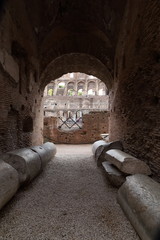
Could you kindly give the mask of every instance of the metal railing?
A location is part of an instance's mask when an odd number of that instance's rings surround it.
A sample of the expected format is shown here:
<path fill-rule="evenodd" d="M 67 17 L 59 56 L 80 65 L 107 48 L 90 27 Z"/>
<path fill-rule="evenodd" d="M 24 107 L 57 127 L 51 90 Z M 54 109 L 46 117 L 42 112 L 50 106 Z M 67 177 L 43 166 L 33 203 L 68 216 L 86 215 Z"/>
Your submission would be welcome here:
<path fill-rule="evenodd" d="M 57 121 L 59 122 L 58 127 L 58 129 L 63 129 L 63 130 L 67 129 L 71 130 L 69 129 L 74 129 L 72 130 L 79 128 L 77 129 L 82 129 L 83 122 L 82 121 L 82 117 L 76 118 L 78 119 L 74 119 L 71 117 L 69 117 L 65 119 L 61 117 L 59 117 L 57 118 L 61 121 Z"/>

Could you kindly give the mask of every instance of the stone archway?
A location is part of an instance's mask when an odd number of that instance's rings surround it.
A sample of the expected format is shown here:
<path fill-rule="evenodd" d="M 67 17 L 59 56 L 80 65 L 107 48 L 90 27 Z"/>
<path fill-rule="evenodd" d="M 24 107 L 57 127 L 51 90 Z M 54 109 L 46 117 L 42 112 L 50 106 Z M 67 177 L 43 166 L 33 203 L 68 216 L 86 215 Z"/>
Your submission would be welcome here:
<path fill-rule="evenodd" d="M 99 60 L 93 56 L 92 55 L 76 53 L 72 53 L 70 54 L 66 54 L 61 56 L 57 58 L 51 62 L 49 64 L 43 72 L 40 77 L 41 86 L 42 90 L 51 80 L 61 77 L 64 74 L 70 72 L 80 72 L 95 76 L 100 79 L 107 85 L 108 89 L 111 89 L 113 82 L 113 78 L 111 74 L 105 65 Z"/>

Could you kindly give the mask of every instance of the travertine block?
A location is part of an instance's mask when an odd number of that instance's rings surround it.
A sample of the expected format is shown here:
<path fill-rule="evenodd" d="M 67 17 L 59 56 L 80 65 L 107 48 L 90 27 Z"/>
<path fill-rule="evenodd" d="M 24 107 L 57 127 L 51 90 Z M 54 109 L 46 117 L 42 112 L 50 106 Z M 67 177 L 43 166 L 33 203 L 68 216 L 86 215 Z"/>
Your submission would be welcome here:
<path fill-rule="evenodd" d="M 107 145 L 105 144 L 107 143 L 103 140 L 99 140 L 99 141 L 94 142 L 92 146 L 92 151 L 94 155 L 95 156 L 97 149 L 101 146 Z"/>
<path fill-rule="evenodd" d="M 149 240 L 160 239 L 155 237 L 157 233 L 160 229 L 160 184 L 156 182 L 152 179 L 146 175 L 136 174 L 137 175 L 130 176 L 126 178 L 126 182 L 121 186 L 118 192 L 118 201 L 124 212 L 139 235 L 142 240 Z"/>
<path fill-rule="evenodd" d="M 47 142 L 49 143 L 46 143 L 41 146 L 37 146 L 31 147 L 32 150 L 36 152 L 39 156 L 41 160 L 42 165 L 42 169 L 46 166 L 49 161 L 53 158 L 56 153 L 56 148 L 55 144 L 51 143 Z"/>
<path fill-rule="evenodd" d="M 0 161 L 0 209 L 11 199 L 18 189 L 19 185 L 19 179 L 17 171 L 8 164 L 1 160 Z"/>
<path fill-rule="evenodd" d="M 149 166 L 144 162 L 122 151 L 118 149 L 113 149 L 106 152 L 105 159 L 114 165 L 121 171 L 127 174 L 143 174 L 150 175 L 151 173 Z"/>
<path fill-rule="evenodd" d="M 14 168 L 16 169 L 19 175 L 19 179 L 21 184 L 27 183 L 31 181 L 32 179 L 38 175 L 41 170 L 41 162 L 40 158 L 38 154 L 32 150 L 27 148 L 24 148 L 16 150 L 9 152 L 3 156 L 3 160 L 9 164 Z"/>
<path fill-rule="evenodd" d="M 120 187 L 125 181 L 126 179 L 123 173 L 116 168 L 115 166 L 110 163 L 106 161 L 104 161 L 103 163 L 102 161 L 102 166 L 104 167 L 106 174 L 106 175 L 108 179 L 112 184 L 112 185 L 116 187 Z"/>
<path fill-rule="evenodd" d="M 54 157 L 56 153 L 57 150 L 56 149 L 55 143 L 54 145 L 52 142 L 47 142 L 43 144 L 42 147 L 47 150 L 48 156 L 50 158 Z"/>
<path fill-rule="evenodd" d="M 122 150 L 123 148 L 122 143 L 119 141 L 112 142 L 106 143 L 105 141 L 101 140 L 99 140 L 94 143 L 92 147 L 92 151 L 94 155 L 95 159 L 97 163 L 97 166 L 101 166 L 102 162 L 105 161 L 105 157 L 106 151 L 110 150 L 111 149 L 118 149 Z"/>

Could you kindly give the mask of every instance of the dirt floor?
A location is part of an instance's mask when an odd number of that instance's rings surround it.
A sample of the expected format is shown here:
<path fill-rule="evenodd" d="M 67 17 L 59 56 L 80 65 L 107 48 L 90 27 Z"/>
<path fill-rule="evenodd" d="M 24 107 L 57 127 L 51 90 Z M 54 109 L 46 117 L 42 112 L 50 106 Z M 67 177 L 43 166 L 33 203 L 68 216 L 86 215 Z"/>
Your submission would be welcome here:
<path fill-rule="evenodd" d="M 129 222 L 126 218 L 116 200 L 117 194 L 117 189 L 112 187 L 106 178 L 102 169 L 97 167 L 92 155 L 91 145 L 66 145 L 57 145 L 57 153 L 55 158 L 49 163 L 44 172 L 26 187 L 21 188 L 12 200 L 0 211 L 0 240 L 87 240 L 138 240 L 139 238 Z"/>

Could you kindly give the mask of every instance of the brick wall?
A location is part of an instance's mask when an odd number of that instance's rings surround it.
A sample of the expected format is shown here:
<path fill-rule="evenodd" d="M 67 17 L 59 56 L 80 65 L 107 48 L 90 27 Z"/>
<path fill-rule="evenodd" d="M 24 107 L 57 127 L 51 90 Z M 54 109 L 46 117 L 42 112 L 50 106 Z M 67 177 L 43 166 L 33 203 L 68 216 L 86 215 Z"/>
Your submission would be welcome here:
<path fill-rule="evenodd" d="M 42 141 L 42 119 L 41 101 L 43 93 L 39 89 L 39 85 L 38 81 L 39 75 L 39 64 L 37 58 L 36 41 L 29 21 L 25 9 L 23 1 L 16 2 L 19 6 L 15 8 L 13 1 L 8 1 L 7 11 L 4 9 L 2 18 L 0 20 L 0 153 L 34 144 L 40 144 Z M 17 10 L 21 8 L 21 12 Z M 23 27 L 21 26 L 25 26 L 25 32 Z"/>
<path fill-rule="evenodd" d="M 61 131 L 57 129 L 57 119 L 54 117 L 45 117 L 44 120 L 44 141 L 50 141 L 56 143 L 66 143 L 71 144 L 92 143 L 96 141 L 97 140 L 101 139 L 100 134 L 104 133 L 108 133 L 108 118 L 109 114 L 106 112 L 92 112 L 94 113 L 87 114 L 83 116 L 83 128 L 79 130 L 67 132 Z"/>
<path fill-rule="evenodd" d="M 111 110 L 110 123 L 110 140 L 115 140 L 120 139 L 123 143 L 126 151 L 143 160 L 148 163 L 152 170 L 154 177 L 160 180 L 160 43 L 160 31 L 158 30 L 160 25 L 160 2 L 148 0 L 149 1 L 129 1 L 123 21 L 120 38 L 115 60 L 115 78 L 114 87 L 110 93 Z"/>

